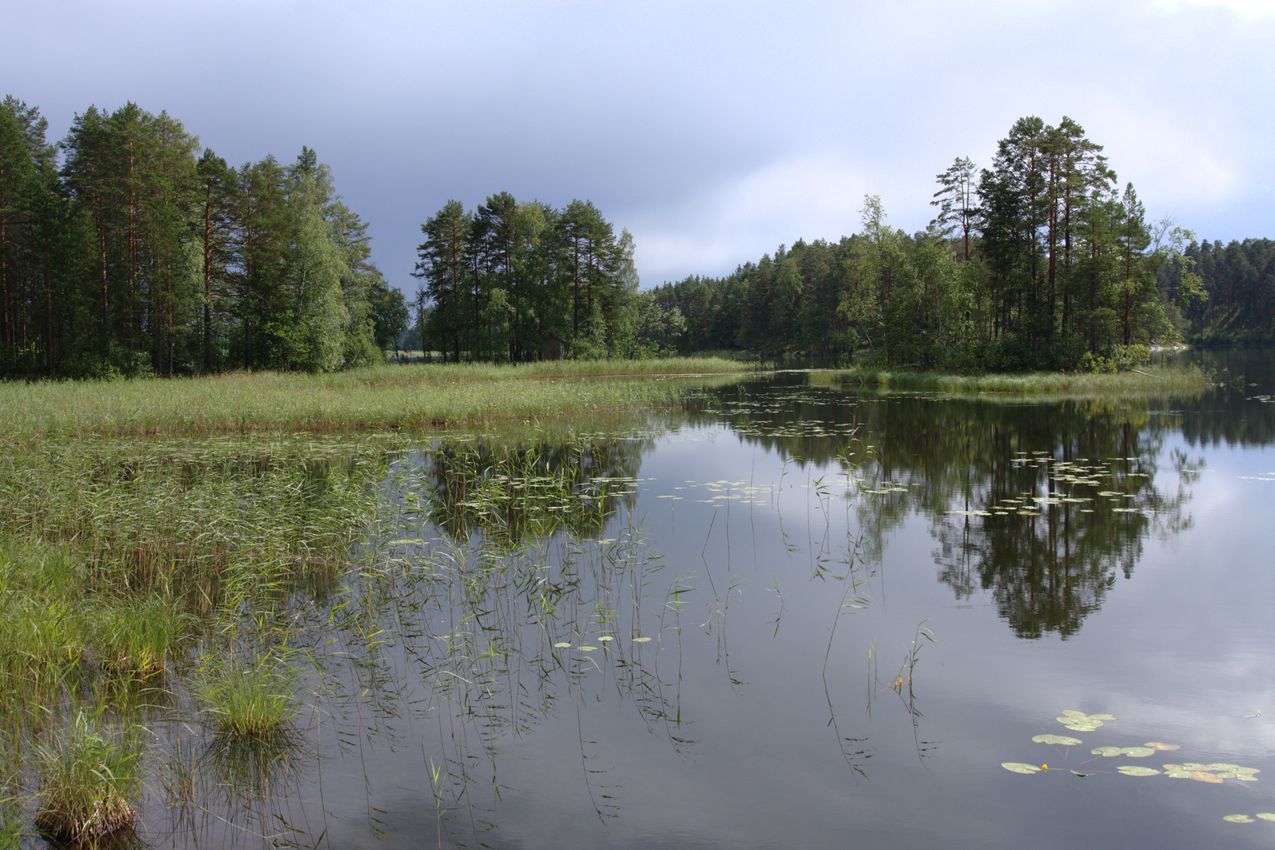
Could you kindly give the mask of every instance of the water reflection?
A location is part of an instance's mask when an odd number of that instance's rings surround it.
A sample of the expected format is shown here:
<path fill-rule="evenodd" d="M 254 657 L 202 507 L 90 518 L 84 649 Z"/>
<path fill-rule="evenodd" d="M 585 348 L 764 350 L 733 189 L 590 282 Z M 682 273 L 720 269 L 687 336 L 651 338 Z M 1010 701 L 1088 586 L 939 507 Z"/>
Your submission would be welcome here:
<path fill-rule="evenodd" d="M 760 397 L 755 386 L 710 391 L 691 404 L 692 417 L 727 423 L 740 438 L 779 452 L 801 464 L 838 465 L 851 481 L 848 491 L 870 561 L 880 561 L 885 541 L 913 513 L 929 517 L 940 579 L 960 600 L 987 591 L 1017 636 L 1034 639 L 1048 633 L 1073 635 L 1121 577 L 1131 578 L 1148 535 L 1172 536 L 1191 526 L 1190 487 L 1204 462 L 1176 448 L 1168 459 L 1172 474 L 1161 474 L 1166 439 L 1175 421 L 1120 402 L 1003 403 L 945 399 L 916 395 L 854 397 L 821 388 L 793 386 Z"/>

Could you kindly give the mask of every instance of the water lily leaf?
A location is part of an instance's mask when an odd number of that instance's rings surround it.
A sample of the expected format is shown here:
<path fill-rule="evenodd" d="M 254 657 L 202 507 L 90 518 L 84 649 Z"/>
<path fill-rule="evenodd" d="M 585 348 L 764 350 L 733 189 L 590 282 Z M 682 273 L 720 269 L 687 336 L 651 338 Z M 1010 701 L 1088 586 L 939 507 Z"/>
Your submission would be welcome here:
<path fill-rule="evenodd" d="M 571 644 L 568 642 L 557 642 L 553 644 L 553 648 L 560 649 L 570 648 Z"/>
<path fill-rule="evenodd" d="M 632 640 L 633 643 L 645 643 L 649 642 L 653 639 L 647 636 L 641 636 L 635 637 Z"/>
<path fill-rule="evenodd" d="M 1155 741 L 1149 741 L 1143 745 L 1157 751 L 1175 751 L 1180 749 L 1180 745 L 1175 744 L 1171 744 Z"/>
<path fill-rule="evenodd" d="M 1179 779 L 1188 779 L 1192 777 L 1192 772 L 1183 770 L 1166 770 L 1165 775 L 1170 778 Z"/>
<path fill-rule="evenodd" d="M 1041 734 L 1033 737 L 1032 741 L 1036 743 L 1070 746 L 1080 745 L 1082 741 L 1073 737 L 1050 734 Z"/>
<path fill-rule="evenodd" d="M 582 645 L 576 648 L 582 652 L 592 652 L 597 650 L 597 646 L 587 645 Z"/>
<path fill-rule="evenodd" d="M 1005 762 L 1000 765 L 1005 769 L 1014 773 L 1027 774 L 1033 774 L 1041 772 L 1041 768 L 1037 765 L 1015 762 Z"/>
<path fill-rule="evenodd" d="M 1245 814 L 1230 814 L 1222 818 L 1225 822 L 1246 824 L 1255 822 L 1253 818 Z"/>
<path fill-rule="evenodd" d="M 1136 747 L 1127 747 L 1122 750 L 1123 754 L 1130 757 L 1139 758 L 1153 755 L 1156 751 L 1151 748 L 1134 746 Z"/>
<path fill-rule="evenodd" d="M 1091 775 L 1091 774 L 1078 771 L 1074 770 L 1069 771 L 1074 775 L 1081 778 L 1085 778 Z"/>
<path fill-rule="evenodd" d="M 1268 821 L 1275 821 L 1275 813 L 1269 812 L 1259 812 L 1255 814 L 1257 818 Z"/>
<path fill-rule="evenodd" d="M 1128 765 L 1122 765 L 1117 768 L 1118 772 L 1124 775 L 1139 777 L 1146 777 L 1159 775 L 1160 771 L 1156 769 L 1147 767 Z"/>
<path fill-rule="evenodd" d="M 1089 722 L 1072 719 L 1062 718 L 1057 718 L 1062 725 L 1069 730 L 1079 732 L 1093 732 L 1103 724 L 1094 722 Z"/>
<path fill-rule="evenodd" d="M 1106 757 L 1115 757 L 1123 754 L 1123 748 L 1112 746 L 1103 746 L 1091 749 L 1091 754 Z"/>
<path fill-rule="evenodd" d="M 1224 780 L 1216 774 L 1208 771 L 1190 771 L 1187 777 L 1195 781 L 1211 784 L 1223 784 Z"/>
<path fill-rule="evenodd" d="M 1093 731 L 1101 727 L 1105 721 L 1115 719 L 1114 715 L 1106 714 L 1099 714 L 1089 715 L 1073 709 L 1066 709 L 1055 719 L 1071 731 Z"/>
<path fill-rule="evenodd" d="M 614 640 L 613 636 L 608 635 L 598 636 L 597 640 L 600 642 L 609 642 Z"/>

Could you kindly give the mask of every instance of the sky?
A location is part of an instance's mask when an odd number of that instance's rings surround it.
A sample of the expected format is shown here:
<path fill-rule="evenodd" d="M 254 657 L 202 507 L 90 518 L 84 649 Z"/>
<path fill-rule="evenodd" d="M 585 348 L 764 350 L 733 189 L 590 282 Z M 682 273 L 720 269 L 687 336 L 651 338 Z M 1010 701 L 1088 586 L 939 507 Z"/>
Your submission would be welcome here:
<path fill-rule="evenodd" d="M 0 91 L 40 108 L 56 141 L 90 104 L 111 110 L 131 100 L 153 113 L 165 110 L 232 164 L 274 156 L 288 162 L 307 144 L 332 168 L 337 190 L 370 225 L 373 259 L 392 283 L 411 294 L 420 225 L 452 198 L 472 209 L 499 190 L 562 207 L 575 198 L 592 200 L 615 227 L 632 231 L 643 287 L 696 275 L 721 275 L 795 240 L 836 239 L 857 231 L 865 194 L 880 195 L 890 224 L 913 233 L 929 223 L 936 176 L 961 155 L 984 167 L 1016 118 L 1036 114 L 1050 124 L 1070 115 L 1102 146 L 1121 182 L 1133 182 L 1152 219 L 1168 217 L 1205 239 L 1275 238 L 1275 0 L 908 0 L 856 2 L 713 0 L 212 0 L 0 0 L 5 38 L 0 57 Z"/>

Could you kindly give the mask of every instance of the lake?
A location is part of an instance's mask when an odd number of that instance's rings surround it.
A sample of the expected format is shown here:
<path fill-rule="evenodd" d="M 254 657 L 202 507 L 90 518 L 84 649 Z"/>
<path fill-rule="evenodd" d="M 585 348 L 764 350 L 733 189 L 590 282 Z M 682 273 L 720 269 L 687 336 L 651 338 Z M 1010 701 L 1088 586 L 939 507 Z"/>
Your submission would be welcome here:
<path fill-rule="evenodd" d="M 230 645 L 250 646 L 252 630 L 286 635 L 299 709 L 288 740 L 267 747 L 231 746 L 211 733 L 193 701 L 190 671 L 227 644 L 226 626 L 197 629 L 188 664 L 128 715 L 147 728 L 138 840 L 157 847 L 595 847 L 602 848 L 1270 846 L 1275 813 L 1275 631 L 1267 618 L 1275 587 L 1270 550 L 1275 501 L 1275 369 L 1268 353 L 1190 353 L 1218 372 L 1222 385 L 1200 398 L 1030 402 L 845 391 L 798 372 L 692 387 L 679 410 L 494 433 L 289 444 L 220 440 L 206 463 L 189 443 L 167 451 L 152 440 L 75 449 L 106 456 L 92 468 L 186 500 L 197 526 L 200 488 L 227 488 L 237 505 L 285 491 L 254 489 L 283 466 L 289 528 L 314 530 L 345 522 L 361 532 L 345 558 L 285 587 L 266 610 L 248 589 Z M 146 534 L 149 511 L 137 510 L 129 534 Z"/>

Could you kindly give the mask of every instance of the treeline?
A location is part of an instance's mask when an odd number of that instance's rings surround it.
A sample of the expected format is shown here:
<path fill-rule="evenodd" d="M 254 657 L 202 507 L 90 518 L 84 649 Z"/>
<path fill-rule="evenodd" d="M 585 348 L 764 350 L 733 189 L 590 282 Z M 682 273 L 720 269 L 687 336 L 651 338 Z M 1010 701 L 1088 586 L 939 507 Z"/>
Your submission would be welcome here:
<path fill-rule="evenodd" d="M 60 375 L 83 376 L 205 373 L 234 368 L 270 368 L 324 371 L 376 360 L 408 322 L 404 299 L 369 261 L 367 226 L 336 194 L 329 170 L 308 147 L 288 166 L 271 157 L 236 168 L 205 148 L 172 116 L 151 114 L 130 103 L 110 113 L 94 107 L 77 116 L 67 136 L 56 146 L 46 140 L 47 124 L 37 109 L 9 96 L 0 105 L 0 376 Z"/>
<path fill-rule="evenodd" d="M 1121 189 L 1098 144 L 1087 138 L 1079 124 L 1065 117 L 1056 127 L 1032 116 L 1018 120 L 1000 143 L 990 168 L 979 170 L 969 158 L 959 158 L 938 177 L 937 216 L 925 232 L 910 235 L 887 225 L 881 202 L 875 195 L 866 198 L 861 232 L 836 242 L 798 242 L 718 280 L 694 277 L 653 290 L 667 333 L 658 343 L 679 352 L 746 348 L 768 359 L 809 358 L 838 362 L 860 352 L 876 364 L 933 369 L 1043 369 L 1107 367 L 1152 343 L 1176 340 L 1186 324 L 1183 314 L 1205 296 L 1192 257 L 1182 253 L 1190 234 L 1167 223 L 1151 224 L 1131 183 Z M 1170 286 L 1157 287 L 1160 270 L 1171 262 L 1178 271 Z"/>
<path fill-rule="evenodd" d="M 424 327 L 424 340 L 447 360 L 489 360 L 517 362 L 565 356 L 587 358 L 643 356 L 660 353 L 652 338 L 666 335 L 664 327 L 652 328 L 652 296 L 638 292 L 639 282 L 633 259 L 634 241 L 628 230 L 616 231 L 591 201 L 575 200 L 560 210 L 538 201 L 520 202 L 507 192 L 499 192 L 471 212 L 453 199 L 421 226 L 424 240 L 419 246 L 415 274 L 421 281 L 415 300 L 418 327 Z"/>
<path fill-rule="evenodd" d="M 1198 274 L 1208 295 L 1207 300 L 1194 303 L 1188 311 L 1189 326 L 1188 337 L 1194 342 L 1205 344 L 1275 343 L 1275 241 L 1268 239 L 1247 239 L 1223 245 L 1220 241 L 1192 243 L 1185 250 L 1186 267 Z M 1170 289 L 1176 286 L 1184 267 L 1176 263 L 1168 265 L 1162 274 L 1161 286 Z"/>

